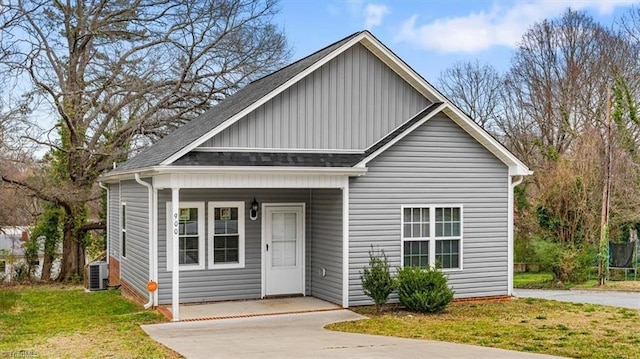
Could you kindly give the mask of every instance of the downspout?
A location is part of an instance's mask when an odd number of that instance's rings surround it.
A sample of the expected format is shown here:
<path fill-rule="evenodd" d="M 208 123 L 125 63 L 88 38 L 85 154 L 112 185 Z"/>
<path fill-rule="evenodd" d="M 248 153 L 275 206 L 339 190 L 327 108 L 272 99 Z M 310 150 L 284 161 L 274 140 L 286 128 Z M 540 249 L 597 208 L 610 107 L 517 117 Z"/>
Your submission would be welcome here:
<path fill-rule="evenodd" d="M 524 179 L 524 176 L 518 176 L 519 178 L 515 182 L 513 177 L 509 176 L 509 184 L 510 182 L 508 197 L 508 265 L 508 295 L 511 296 L 513 295 L 514 262 L 514 193 L 515 187 L 522 183 Z"/>
<path fill-rule="evenodd" d="M 524 179 L 524 176 L 518 176 L 519 178 L 517 181 L 513 182 L 512 183 L 512 189 L 515 189 L 515 187 L 522 183 Z"/>
<path fill-rule="evenodd" d="M 158 189 L 154 187 L 153 194 L 153 208 L 151 212 L 153 217 L 154 237 L 154 243 L 152 252 L 153 260 L 153 275 L 152 277 L 155 282 L 158 283 L 158 245 L 156 239 L 156 234 L 158 222 Z M 153 302 L 154 307 L 158 305 L 158 290 L 153 292 Z"/>
<path fill-rule="evenodd" d="M 149 219 L 149 260 L 149 266 L 148 271 L 149 281 L 153 281 L 153 271 L 155 259 L 153 256 L 154 248 L 154 244 L 153 237 L 154 239 L 153 216 L 153 186 L 150 184 L 141 180 L 139 173 L 135 173 L 135 180 L 140 184 L 148 188 L 148 199 Z M 154 297 L 153 292 L 149 292 L 149 302 L 144 305 L 144 309 L 148 309 L 153 306 L 153 299 Z"/>
<path fill-rule="evenodd" d="M 109 244 L 110 240 L 109 235 L 110 210 L 110 204 L 109 199 L 110 201 L 109 192 L 109 187 L 102 184 L 102 182 L 98 182 L 99 187 L 105 190 L 106 190 L 107 196 L 106 217 L 106 227 L 105 231 L 106 243 L 106 262 L 108 263 L 111 261 L 109 260 L 110 254 L 110 248 Z"/>

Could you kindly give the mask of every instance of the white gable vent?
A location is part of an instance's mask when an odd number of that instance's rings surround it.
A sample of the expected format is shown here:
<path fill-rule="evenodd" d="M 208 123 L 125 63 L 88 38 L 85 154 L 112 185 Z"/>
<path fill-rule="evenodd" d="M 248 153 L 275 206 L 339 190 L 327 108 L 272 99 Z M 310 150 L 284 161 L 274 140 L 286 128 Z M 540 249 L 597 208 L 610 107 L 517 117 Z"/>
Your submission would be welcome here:
<path fill-rule="evenodd" d="M 107 290 L 108 280 L 108 265 L 105 261 L 91 262 L 88 267 L 88 288 L 90 291 L 103 290 Z"/>

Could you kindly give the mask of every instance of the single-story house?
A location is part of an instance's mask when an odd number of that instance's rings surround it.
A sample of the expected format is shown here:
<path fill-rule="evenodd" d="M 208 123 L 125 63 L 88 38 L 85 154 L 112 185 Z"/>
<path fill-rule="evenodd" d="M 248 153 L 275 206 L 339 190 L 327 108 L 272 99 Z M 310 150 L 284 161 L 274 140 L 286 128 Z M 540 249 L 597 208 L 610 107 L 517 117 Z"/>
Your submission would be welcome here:
<path fill-rule="evenodd" d="M 108 188 L 108 252 L 110 281 L 151 306 L 172 304 L 174 320 L 179 320 L 178 304 L 291 295 L 309 295 L 347 307 L 372 303 L 361 288 L 360 272 L 368 263 L 369 249 L 384 250 L 392 266 L 440 264 L 458 298 L 505 296 L 512 294 L 513 256 L 513 187 L 532 172 L 525 165 L 369 32 L 364 30 L 347 37 L 250 84 L 99 178 Z M 145 289 L 149 280 L 158 283 L 157 291 L 150 293 Z"/>

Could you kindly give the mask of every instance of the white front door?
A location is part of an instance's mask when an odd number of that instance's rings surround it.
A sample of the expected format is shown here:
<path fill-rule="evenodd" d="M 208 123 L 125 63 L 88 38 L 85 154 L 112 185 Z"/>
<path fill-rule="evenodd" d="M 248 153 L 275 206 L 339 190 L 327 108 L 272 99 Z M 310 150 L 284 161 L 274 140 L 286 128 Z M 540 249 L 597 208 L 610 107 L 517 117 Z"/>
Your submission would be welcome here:
<path fill-rule="evenodd" d="M 304 205 L 276 205 L 264 204 L 263 248 L 265 261 L 264 274 L 264 293 L 268 296 L 273 295 L 304 294 Z"/>

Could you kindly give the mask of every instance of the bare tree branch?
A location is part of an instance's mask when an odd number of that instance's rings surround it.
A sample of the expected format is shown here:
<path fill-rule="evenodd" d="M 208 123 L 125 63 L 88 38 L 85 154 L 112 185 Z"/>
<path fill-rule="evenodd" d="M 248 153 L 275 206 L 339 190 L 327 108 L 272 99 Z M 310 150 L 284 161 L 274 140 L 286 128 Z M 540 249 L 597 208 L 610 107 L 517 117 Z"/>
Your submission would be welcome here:
<path fill-rule="evenodd" d="M 22 124 L 31 131 L 44 127 L 43 134 L 22 134 L 31 144 L 48 147 L 47 163 L 39 174 L 49 181 L 20 181 L 3 175 L 3 180 L 28 189 L 40 198 L 59 203 L 65 210 L 65 252 L 73 263 L 64 260 L 63 271 L 64 276 L 81 275 L 82 252 L 77 245 L 78 224 L 74 220 L 86 217 L 86 202 L 95 198 L 93 188 L 96 178 L 114 162 L 123 161 L 133 151 L 195 117 L 250 81 L 284 64 L 290 54 L 282 30 L 271 24 L 278 7 L 276 0 L 154 0 L 94 1 L 6 0 L 0 8 L 0 38 L 3 51 L 0 61 L 0 75 L 4 79 L 20 79 L 21 85 L 16 87 L 23 108 L 35 113 L 48 115 L 51 126 L 41 126 L 35 116 Z M 57 134 L 52 138 L 42 135 L 50 132 Z"/>

